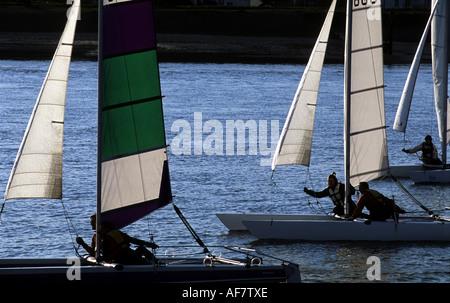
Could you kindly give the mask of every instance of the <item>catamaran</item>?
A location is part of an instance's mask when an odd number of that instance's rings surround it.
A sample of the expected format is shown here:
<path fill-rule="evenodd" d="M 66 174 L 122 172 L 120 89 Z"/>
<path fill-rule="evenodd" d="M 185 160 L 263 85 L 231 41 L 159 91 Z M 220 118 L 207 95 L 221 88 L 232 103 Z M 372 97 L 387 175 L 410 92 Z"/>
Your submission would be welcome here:
<path fill-rule="evenodd" d="M 448 44 L 447 40 L 448 26 L 448 17 L 447 2 L 440 0 L 434 0 L 430 15 L 412 63 L 410 69 L 399 104 L 396 115 L 393 128 L 394 130 L 405 133 L 406 129 L 416 81 L 419 70 L 421 57 L 428 33 L 431 26 L 431 42 L 432 64 L 434 93 L 439 132 L 441 144 L 442 160 L 442 164 L 436 165 L 425 164 L 421 165 L 399 166 L 391 167 L 391 174 L 397 177 L 410 178 L 416 183 L 450 183 L 450 170 L 447 164 L 447 146 L 450 142 L 450 128 L 447 122 L 448 118 L 449 103 L 447 95 L 448 77 L 448 64 L 444 64 L 448 61 Z"/>
<path fill-rule="evenodd" d="M 99 69 L 98 102 L 97 221 L 97 232 L 101 222 L 110 222 L 117 229 L 129 225 L 156 210 L 173 202 L 169 172 L 157 54 L 152 2 L 148 0 L 99 0 Z M 128 265 L 104 262 L 98 248 L 95 256 L 79 256 L 75 261 L 71 258 L 33 259 L 0 259 L 0 282 L 99 283 L 200 282 L 300 282 L 299 265 L 259 253 L 251 249 L 228 246 L 224 248 L 243 257 L 232 259 L 217 256 L 204 244 L 175 205 L 175 212 L 185 224 L 203 251 L 199 257 L 158 257 L 159 261 L 146 264 Z M 65 99 L 70 60 L 77 18 L 80 7 L 80 0 L 74 0 L 70 15 L 37 100 L 16 159 L 5 193 L 5 200 L 29 198 L 62 199 L 62 151 Z M 68 279 L 69 272 L 80 272 L 79 279 Z M 100 242 L 101 234 L 97 233 L 97 247 L 101 247 Z"/>
<path fill-rule="evenodd" d="M 346 37 L 344 71 L 344 122 L 345 188 L 350 188 L 350 184 L 357 185 L 362 181 L 366 182 L 380 178 L 389 174 L 389 167 L 386 131 L 384 96 L 383 51 L 381 12 L 381 0 L 375 1 L 347 1 Z M 420 217 L 402 217 L 398 220 L 391 220 L 375 222 L 363 219 L 353 219 L 346 209 L 346 216 L 335 216 L 327 214 L 304 215 L 260 214 L 217 214 L 220 220 L 231 229 L 246 230 L 259 239 L 305 240 L 323 241 L 450 241 L 450 219 L 436 215 L 413 197 L 411 197 L 428 215 Z M 309 166 L 314 115 L 319 84 L 318 80 L 322 66 L 316 63 L 316 51 L 324 51 L 316 45 L 326 45 L 322 29 L 291 106 L 273 158 L 272 171 L 276 166 L 295 164 Z M 331 22 L 328 17 L 334 8 L 335 1 L 333 1 L 323 27 L 328 30 Z M 308 81 L 309 77 L 315 78 L 314 85 L 305 85 L 313 83 Z M 320 67 L 319 71 L 311 70 L 311 66 Z M 397 179 L 393 177 L 397 184 L 401 186 Z"/>

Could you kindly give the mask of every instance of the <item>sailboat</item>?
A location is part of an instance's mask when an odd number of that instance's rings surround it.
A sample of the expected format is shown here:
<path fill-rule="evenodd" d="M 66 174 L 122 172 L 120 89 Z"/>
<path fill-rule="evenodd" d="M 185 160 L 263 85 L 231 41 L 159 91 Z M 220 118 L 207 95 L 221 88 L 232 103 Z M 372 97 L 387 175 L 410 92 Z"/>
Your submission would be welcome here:
<path fill-rule="evenodd" d="M 294 163 L 308 166 L 310 162 L 312 135 L 314 124 L 315 112 L 322 70 L 329 36 L 336 6 L 336 0 L 333 0 L 329 8 L 322 27 L 300 81 L 295 94 L 284 126 L 275 153 L 273 162 L 278 161 L 288 164 L 292 160 Z M 217 213 L 216 215 L 223 224 L 231 231 L 238 231 L 247 230 L 246 226 L 241 222 L 249 220 L 262 220 L 266 219 L 271 220 L 301 220 L 310 217 L 301 215 L 269 214 L 247 214 Z M 291 149 L 285 153 L 290 155 L 292 159 L 286 159 L 288 157 L 278 157 L 282 143 L 280 142 L 286 142 L 286 148 Z M 297 142 L 297 137 L 302 139 Z M 292 124 L 289 130 L 287 128 Z M 272 164 L 272 169 L 274 168 L 274 164 Z"/>
<path fill-rule="evenodd" d="M 173 202 L 169 175 L 158 65 L 156 55 L 156 42 L 153 21 L 153 6 L 151 1 L 115 0 L 99 1 L 99 81 L 98 100 L 99 112 L 98 131 L 97 232 L 101 222 L 109 222 L 116 228 L 127 226 L 154 211 Z M 230 259 L 214 255 L 196 234 L 176 205 L 173 205 L 176 213 L 187 227 L 203 251 L 200 257 L 194 258 L 158 257 L 158 261 L 146 264 L 128 265 L 104 262 L 99 249 L 94 256 L 83 256 L 57 259 L 0 259 L 0 282 L 77 283 L 225 282 L 301 282 L 298 265 L 245 248 L 225 246 L 230 252 L 241 254 L 241 258 Z M 21 198 L 41 198 L 62 199 L 62 149 L 65 93 L 69 70 L 70 58 L 80 1 L 75 0 L 68 20 L 35 106 L 11 174 L 5 194 L 5 200 Z M 101 247 L 101 234 L 97 233 L 97 247 Z M 71 272 L 78 272 L 80 276 L 69 279 Z M 271 259 L 282 264 L 270 263 Z"/>
<path fill-rule="evenodd" d="M 431 44 L 432 60 L 433 80 L 435 103 L 441 144 L 442 158 L 442 165 L 431 165 L 427 164 L 407 166 L 395 166 L 391 167 L 391 174 L 397 177 L 410 178 L 416 183 L 450 183 L 450 170 L 447 164 L 447 146 L 450 142 L 450 138 L 449 133 L 450 129 L 447 122 L 448 112 L 448 99 L 447 95 L 448 77 L 447 39 L 448 27 L 448 11 L 446 1 L 434 0 L 432 6 L 431 13 L 422 36 L 414 58 L 408 75 L 397 111 L 393 129 L 397 131 L 405 133 L 406 129 L 414 90 L 415 83 L 418 73 L 423 49 L 426 42 L 426 38 L 431 26 Z"/>
<path fill-rule="evenodd" d="M 346 31 L 344 97 L 344 125 L 345 187 L 350 189 L 350 184 L 356 185 L 363 181 L 367 182 L 384 176 L 389 173 L 388 151 L 387 147 L 384 99 L 383 48 L 381 14 L 381 0 L 375 1 L 347 1 L 347 22 Z M 416 217 L 405 217 L 398 220 L 374 221 L 350 218 L 347 210 L 347 216 L 317 215 L 298 215 L 244 214 L 228 215 L 226 219 L 237 229 L 241 225 L 254 236 L 260 239 L 302 240 L 313 241 L 450 241 L 450 222 L 447 218 L 436 216 L 422 205 L 430 216 Z M 294 100 L 285 123 L 273 160 L 272 169 L 279 165 L 287 165 L 292 164 L 309 165 L 311 127 L 308 131 L 298 125 L 305 122 L 297 120 L 304 117 L 295 115 L 296 110 L 305 111 Z"/>

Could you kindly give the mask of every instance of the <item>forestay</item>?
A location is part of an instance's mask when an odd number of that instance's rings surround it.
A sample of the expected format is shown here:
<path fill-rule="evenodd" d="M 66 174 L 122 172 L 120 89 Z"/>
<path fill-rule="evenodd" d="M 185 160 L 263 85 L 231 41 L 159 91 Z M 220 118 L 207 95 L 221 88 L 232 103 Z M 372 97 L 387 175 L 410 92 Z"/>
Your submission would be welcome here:
<path fill-rule="evenodd" d="M 318 93 L 321 75 L 327 44 L 336 4 L 336 0 L 331 4 L 324 23 L 300 82 L 294 97 L 273 158 L 272 167 L 273 171 L 276 166 L 294 164 L 309 166 L 310 159 L 314 122 Z"/>
<path fill-rule="evenodd" d="M 101 32 L 101 54 L 99 70 L 99 105 L 101 110 L 100 121 L 100 162 L 101 185 L 99 201 L 101 205 L 101 221 L 109 221 L 119 228 L 126 226 L 160 207 L 169 203 L 172 199 L 167 159 L 159 73 L 156 52 L 156 39 L 153 21 L 152 3 L 148 1 L 110 1 L 104 0 L 103 5 Z"/>
<path fill-rule="evenodd" d="M 63 134 L 67 84 L 75 30 L 80 8 L 80 0 L 75 0 L 68 15 L 68 19 L 42 86 L 29 121 L 12 170 L 5 192 L 5 200 L 17 198 L 39 198 L 62 199 L 62 172 Z"/>
<path fill-rule="evenodd" d="M 384 90 L 383 67 L 383 49 L 381 7 L 381 0 L 375 1 L 352 1 L 351 22 L 349 22 L 351 37 L 347 37 L 350 45 L 347 45 L 350 58 L 346 59 L 347 86 L 345 106 L 346 134 L 346 152 L 347 158 L 346 163 L 349 167 L 349 180 L 355 187 L 361 181 L 369 181 L 381 176 L 388 171 L 388 156 L 385 125 Z"/>

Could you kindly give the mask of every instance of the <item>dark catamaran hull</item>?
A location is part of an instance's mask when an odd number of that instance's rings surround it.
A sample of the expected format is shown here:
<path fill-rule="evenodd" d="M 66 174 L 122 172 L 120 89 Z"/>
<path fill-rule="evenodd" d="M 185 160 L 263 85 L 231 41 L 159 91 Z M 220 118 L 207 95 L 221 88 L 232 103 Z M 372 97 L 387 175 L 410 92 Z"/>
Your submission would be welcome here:
<path fill-rule="evenodd" d="M 68 265 L 67 259 L 0 259 L 0 283 L 55 283 L 62 284 L 116 283 L 127 284 L 154 283 L 203 283 L 226 282 L 261 282 L 270 283 L 283 282 L 296 283 L 300 282 L 300 274 L 297 264 L 251 266 L 243 264 L 221 264 L 205 265 L 201 259 L 171 259 L 159 265 L 123 265 L 115 264 L 93 265 L 83 259 L 80 266 L 74 266 Z M 77 279 L 73 279 L 77 273 Z"/>

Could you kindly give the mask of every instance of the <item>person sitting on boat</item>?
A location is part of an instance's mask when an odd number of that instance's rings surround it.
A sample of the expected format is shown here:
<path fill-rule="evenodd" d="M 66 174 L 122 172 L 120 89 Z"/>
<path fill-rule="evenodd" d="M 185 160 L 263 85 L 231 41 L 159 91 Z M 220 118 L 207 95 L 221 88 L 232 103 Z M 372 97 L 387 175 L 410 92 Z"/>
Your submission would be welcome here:
<path fill-rule="evenodd" d="M 130 236 L 120 231 L 113 228 L 112 224 L 108 222 L 100 223 L 101 245 L 101 253 L 102 251 L 104 261 L 111 262 L 115 262 L 125 264 L 143 264 L 147 261 L 141 258 L 143 256 L 150 262 L 157 262 L 157 261 L 153 254 L 144 247 L 147 246 L 155 249 L 159 247 L 154 243 L 147 242 Z M 91 241 L 91 245 L 86 244 L 81 237 L 76 237 L 76 242 L 80 245 L 87 251 L 89 255 L 95 257 L 96 255 L 96 233 L 94 233 Z M 96 230 L 96 213 L 90 216 L 90 223 L 93 230 Z M 131 249 L 130 244 L 131 243 L 139 245 L 136 250 Z"/>
<path fill-rule="evenodd" d="M 442 162 L 439 158 L 438 156 L 438 152 L 436 146 L 432 143 L 432 139 L 431 135 L 427 135 L 422 143 L 410 149 L 402 149 L 402 151 L 409 154 L 419 152 L 417 151 L 422 151 L 422 154 L 421 159 L 424 163 L 425 164 L 434 165 L 438 165 L 442 164 Z"/>
<path fill-rule="evenodd" d="M 154 255 L 144 247 L 147 246 L 156 249 L 158 246 L 154 243 L 147 242 L 130 236 L 123 232 L 117 229 L 114 229 L 113 225 L 109 222 L 103 222 L 100 226 L 100 230 L 102 237 L 102 252 L 104 260 L 111 263 L 132 264 L 146 264 L 148 261 L 153 262 L 157 261 Z M 139 246 L 134 250 L 132 249 L 130 244 L 135 244 Z"/>
<path fill-rule="evenodd" d="M 345 185 L 339 182 L 338 181 L 335 173 L 333 171 L 333 174 L 329 175 L 327 181 L 328 187 L 321 191 L 317 192 L 310 190 L 306 187 L 304 187 L 304 192 L 314 197 L 319 198 L 326 197 L 330 197 L 334 205 L 333 212 L 337 215 L 345 215 L 344 205 L 345 197 L 346 197 L 345 192 Z M 355 207 L 355 203 L 351 199 L 348 201 L 349 211 L 350 215 L 352 213 Z M 351 190 L 351 195 L 355 195 L 355 187 L 351 186 L 350 192 Z"/>
<path fill-rule="evenodd" d="M 370 219 L 374 221 L 384 221 L 391 217 L 396 219 L 394 220 L 398 220 L 398 214 L 403 214 L 406 212 L 399 207 L 398 207 L 393 200 L 386 197 L 377 191 L 375 190 L 369 189 L 369 186 L 367 182 L 360 182 L 359 186 L 359 190 L 361 195 L 356 205 L 356 207 L 353 213 L 353 218 L 361 217 Z M 368 209 L 370 213 L 368 216 L 362 213 L 364 206 Z"/>
<path fill-rule="evenodd" d="M 76 237 L 76 242 L 80 245 L 87 251 L 89 255 L 95 257 L 96 251 L 96 234 L 95 232 L 91 240 L 91 244 L 90 246 L 84 242 L 84 240 L 80 237 Z M 94 214 L 90 216 L 90 222 L 92 230 L 96 231 L 96 214 Z"/>

